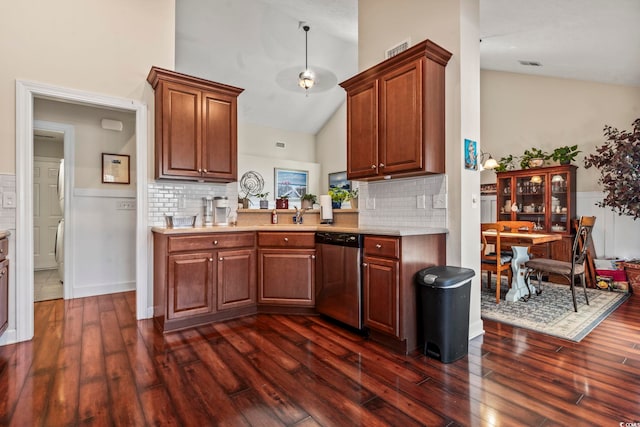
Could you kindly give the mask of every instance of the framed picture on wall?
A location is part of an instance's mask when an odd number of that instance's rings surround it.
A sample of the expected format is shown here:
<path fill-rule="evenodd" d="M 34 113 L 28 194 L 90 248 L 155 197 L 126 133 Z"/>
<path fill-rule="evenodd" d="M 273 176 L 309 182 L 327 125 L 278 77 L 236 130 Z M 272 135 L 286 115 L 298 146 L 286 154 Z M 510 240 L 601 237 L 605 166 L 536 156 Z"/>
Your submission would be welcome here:
<path fill-rule="evenodd" d="M 347 176 L 346 171 L 341 172 L 328 173 L 328 180 L 329 188 L 339 188 L 347 190 L 351 190 L 351 181 L 347 180 Z"/>
<path fill-rule="evenodd" d="M 308 190 L 308 172 L 309 171 L 274 168 L 275 173 L 274 180 L 275 190 L 274 194 L 276 199 L 286 196 L 290 200 L 300 200 L 303 195 L 307 194 Z"/>
<path fill-rule="evenodd" d="M 102 153 L 102 183 L 123 184 L 130 184 L 130 156 L 118 154 Z"/>
<path fill-rule="evenodd" d="M 472 170 L 478 170 L 477 159 L 477 145 L 476 141 L 468 140 L 470 139 L 464 139 L 464 165 L 465 169 Z"/>

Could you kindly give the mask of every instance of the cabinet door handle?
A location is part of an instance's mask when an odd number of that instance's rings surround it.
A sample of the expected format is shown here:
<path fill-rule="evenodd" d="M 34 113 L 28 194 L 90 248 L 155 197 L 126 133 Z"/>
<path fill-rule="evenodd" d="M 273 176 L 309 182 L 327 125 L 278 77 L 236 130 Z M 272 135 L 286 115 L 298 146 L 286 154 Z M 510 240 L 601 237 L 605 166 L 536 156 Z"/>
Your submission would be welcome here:
<path fill-rule="evenodd" d="M 202 169 L 199 168 L 198 171 L 198 173 L 202 173 Z"/>
<path fill-rule="evenodd" d="M 362 263 L 363 268 L 364 267 L 368 267 L 368 263 Z"/>
<path fill-rule="evenodd" d="M 219 261 L 223 261 L 224 259 L 225 258 L 221 257 L 220 256 Z"/>
<path fill-rule="evenodd" d="M 209 258 L 209 261 L 212 262 L 213 262 L 213 258 Z"/>
<path fill-rule="evenodd" d="M 381 244 L 377 244 L 374 246 L 378 249 L 379 249 L 383 246 Z"/>
<path fill-rule="evenodd" d="M 289 240 L 286 236 L 284 239 L 285 242 L 288 242 Z"/>
<path fill-rule="evenodd" d="M 380 163 L 379 166 L 380 168 L 384 168 L 385 167 L 384 163 Z"/>
<path fill-rule="evenodd" d="M 207 173 L 209 171 L 207 169 L 203 169 L 203 173 Z"/>
<path fill-rule="evenodd" d="M 213 245 L 218 245 L 218 241 L 216 240 L 214 240 L 213 243 Z"/>
<path fill-rule="evenodd" d="M 376 165 L 374 164 L 372 164 L 371 167 L 371 169 L 376 169 Z"/>
<path fill-rule="evenodd" d="M 310 257 L 311 259 L 315 259 L 317 257 L 315 255 L 311 255 Z"/>
<path fill-rule="evenodd" d="M 0 248 L 0 254 L 4 253 L 4 250 Z"/>
<path fill-rule="evenodd" d="M 0 278 L 2 278 L 6 273 L 6 269 L 2 269 L 4 270 L 0 271 Z"/>

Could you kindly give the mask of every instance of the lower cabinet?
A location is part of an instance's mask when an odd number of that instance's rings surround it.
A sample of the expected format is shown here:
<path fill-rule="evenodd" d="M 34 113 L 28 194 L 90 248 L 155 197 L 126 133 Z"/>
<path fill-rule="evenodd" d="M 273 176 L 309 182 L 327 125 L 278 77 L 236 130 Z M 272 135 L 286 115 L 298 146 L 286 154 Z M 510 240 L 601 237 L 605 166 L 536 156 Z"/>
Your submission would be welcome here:
<path fill-rule="evenodd" d="M 315 250 L 309 249 L 293 249 L 289 250 L 271 249 L 260 249 L 260 278 L 259 285 L 260 289 L 258 303 L 265 304 L 306 306 L 311 307 L 315 306 Z"/>
<path fill-rule="evenodd" d="M 258 268 L 258 302 L 261 307 L 269 306 L 306 307 L 313 308 L 315 304 L 315 232 L 258 232 L 259 257 Z"/>
<path fill-rule="evenodd" d="M 214 312 L 213 292 L 213 255 L 212 251 L 203 253 L 192 253 L 173 255 L 169 256 L 168 266 L 167 297 L 167 311 L 166 316 L 168 320 Z"/>
<path fill-rule="evenodd" d="M 446 264 L 446 242 L 444 233 L 427 235 L 395 237 L 366 235 L 364 239 L 363 274 L 364 304 L 364 322 L 373 340 L 380 342 L 401 353 L 406 354 L 421 346 L 423 341 L 417 304 L 417 293 L 415 285 L 415 274 L 423 268 Z"/>
<path fill-rule="evenodd" d="M 399 334 L 399 320 L 398 303 L 399 263 L 397 260 L 369 257 L 363 257 L 364 273 L 363 277 L 364 283 L 364 324 L 368 327 L 396 336 Z"/>
<path fill-rule="evenodd" d="M 156 325 L 163 331 L 175 330 L 219 320 L 255 313 L 257 309 L 256 302 L 256 263 L 255 232 L 246 233 L 213 233 L 186 235 L 167 235 L 154 232 L 154 317 Z"/>
<path fill-rule="evenodd" d="M 256 303 L 256 253 L 255 249 L 243 249 L 241 250 L 218 251 L 217 256 L 217 277 L 216 284 L 217 304 L 216 309 L 220 311 L 225 310 L 230 310 L 243 307 L 253 307 Z"/>

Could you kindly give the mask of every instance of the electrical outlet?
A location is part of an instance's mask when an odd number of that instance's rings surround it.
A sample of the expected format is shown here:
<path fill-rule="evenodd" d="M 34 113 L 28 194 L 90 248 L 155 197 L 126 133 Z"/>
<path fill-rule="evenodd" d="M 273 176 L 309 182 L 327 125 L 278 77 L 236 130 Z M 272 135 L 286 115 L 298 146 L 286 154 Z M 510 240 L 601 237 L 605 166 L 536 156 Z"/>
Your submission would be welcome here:
<path fill-rule="evenodd" d="M 417 195 L 416 198 L 416 208 L 419 209 L 426 209 L 426 196 L 424 195 Z"/>
<path fill-rule="evenodd" d="M 444 194 L 437 194 L 432 196 L 433 208 L 436 209 L 446 209 L 447 207 L 447 195 L 446 193 Z"/>
<path fill-rule="evenodd" d="M 2 195 L 2 206 L 5 208 L 16 208 L 16 193 L 14 192 L 3 192 Z"/>
<path fill-rule="evenodd" d="M 120 210 L 135 210 L 136 208 L 136 204 L 135 200 L 119 200 L 117 203 L 117 209 Z"/>
<path fill-rule="evenodd" d="M 366 209 L 370 210 L 374 210 L 375 208 L 375 198 L 367 198 L 366 201 Z"/>

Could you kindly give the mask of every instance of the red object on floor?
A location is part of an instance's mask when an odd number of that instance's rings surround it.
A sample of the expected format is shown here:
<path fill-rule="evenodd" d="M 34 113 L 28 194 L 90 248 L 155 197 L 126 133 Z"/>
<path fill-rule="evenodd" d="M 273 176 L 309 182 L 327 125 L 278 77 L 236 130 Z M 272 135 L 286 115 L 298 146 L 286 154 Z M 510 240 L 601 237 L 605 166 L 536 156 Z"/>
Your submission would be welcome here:
<path fill-rule="evenodd" d="M 627 277 L 625 271 L 626 270 L 606 270 L 596 269 L 596 271 L 597 275 L 606 277 L 610 277 L 615 281 L 627 281 Z"/>

